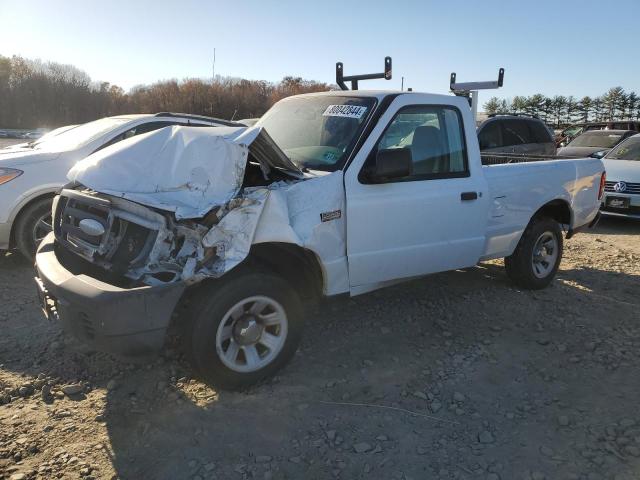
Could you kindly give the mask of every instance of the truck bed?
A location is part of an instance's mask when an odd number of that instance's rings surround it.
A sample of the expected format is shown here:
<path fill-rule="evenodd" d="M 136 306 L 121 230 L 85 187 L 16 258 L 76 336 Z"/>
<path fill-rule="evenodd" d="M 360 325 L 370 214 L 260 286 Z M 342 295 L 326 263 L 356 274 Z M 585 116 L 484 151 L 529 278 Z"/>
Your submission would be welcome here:
<path fill-rule="evenodd" d="M 571 158 L 513 155 L 492 155 L 486 160 L 495 160 L 496 163 L 486 164 L 483 155 L 483 168 L 492 200 L 487 227 L 487 242 L 484 258 L 497 258 L 510 255 L 531 218 L 539 208 L 551 201 L 562 201 L 570 208 L 572 214 L 571 223 L 564 228 L 577 228 L 591 221 L 597 212 L 599 203 L 597 196 L 602 170 L 602 162 L 594 158 Z"/>
<path fill-rule="evenodd" d="M 507 164 L 514 163 L 522 163 L 539 162 L 555 160 L 570 159 L 575 159 L 575 157 L 561 156 L 556 155 L 552 156 L 546 155 L 530 155 L 524 154 L 502 153 L 481 153 L 482 165 L 486 166 Z"/>

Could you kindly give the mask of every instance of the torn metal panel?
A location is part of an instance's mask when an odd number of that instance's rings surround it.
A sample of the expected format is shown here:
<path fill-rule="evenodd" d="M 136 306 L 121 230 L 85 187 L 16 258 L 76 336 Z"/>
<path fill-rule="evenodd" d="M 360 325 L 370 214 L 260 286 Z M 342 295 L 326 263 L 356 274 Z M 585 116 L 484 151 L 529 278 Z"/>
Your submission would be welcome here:
<path fill-rule="evenodd" d="M 199 273 L 205 276 L 219 277 L 243 261 L 249 253 L 254 236 L 255 230 L 260 218 L 266 201 L 270 193 L 268 189 L 261 188 L 250 192 L 239 198 L 234 199 L 225 206 L 223 215 L 219 222 L 210 229 L 202 239 L 202 245 L 206 248 L 215 248 L 217 258 L 210 265 L 206 265 Z"/>
<path fill-rule="evenodd" d="M 235 140 L 238 142 L 243 142 L 248 145 L 251 153 L 259 162 L 266 179 L 269 175 L 273 169 L 286 173 L 295 178 L 304 178 L 304 174 L 287 156 L 278 146 L 268 134 L 266 130 L 259 126 L 248 129 Z"/>

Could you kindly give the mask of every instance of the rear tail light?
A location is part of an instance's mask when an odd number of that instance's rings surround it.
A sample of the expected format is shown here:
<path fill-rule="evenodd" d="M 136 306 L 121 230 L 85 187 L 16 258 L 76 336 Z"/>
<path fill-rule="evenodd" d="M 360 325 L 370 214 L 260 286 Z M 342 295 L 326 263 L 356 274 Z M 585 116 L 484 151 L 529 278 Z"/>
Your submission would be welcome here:
<path fill-rule="evenodd" d="M 598 195 L 598 200 L 601 200 L 603 195 L 606 181 L 606 172 L 602 172 L 600 183 Z"/>

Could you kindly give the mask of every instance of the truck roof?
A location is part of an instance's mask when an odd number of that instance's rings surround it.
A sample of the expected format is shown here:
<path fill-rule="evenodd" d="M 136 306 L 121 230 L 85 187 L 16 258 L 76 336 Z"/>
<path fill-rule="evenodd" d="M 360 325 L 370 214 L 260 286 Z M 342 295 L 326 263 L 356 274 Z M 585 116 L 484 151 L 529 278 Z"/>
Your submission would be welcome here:
<path fill-rule="evenodd" d="M 343 96 L 364 97 L 375 98 L 380 100 L 389 95 L 414 95 L 418 94 L 434 96 L 450 99 L 457 97 L 445 94 L 436 94 L 424 92 L 389 90 L 331 90 L 333 91 L 317 92 L 296 95 L 299 96 Z"/>

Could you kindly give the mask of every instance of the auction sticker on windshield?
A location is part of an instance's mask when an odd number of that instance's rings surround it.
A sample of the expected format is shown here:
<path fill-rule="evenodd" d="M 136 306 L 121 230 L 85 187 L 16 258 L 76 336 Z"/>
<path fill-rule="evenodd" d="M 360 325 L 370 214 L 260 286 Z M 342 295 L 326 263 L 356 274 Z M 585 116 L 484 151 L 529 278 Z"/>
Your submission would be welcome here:
<path fill-rule="evenodd" d="M 346 105 L 329 105 L 324 112 L 322 116 L 330 116 L 360 119 L 364 114 L 368 108 L 366 106 Z"/>

